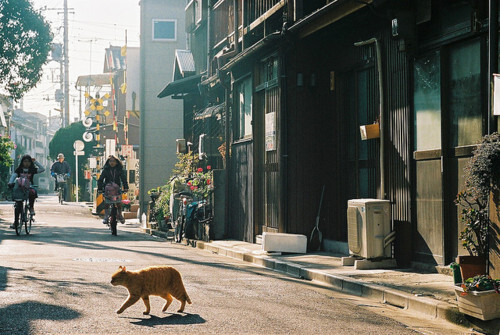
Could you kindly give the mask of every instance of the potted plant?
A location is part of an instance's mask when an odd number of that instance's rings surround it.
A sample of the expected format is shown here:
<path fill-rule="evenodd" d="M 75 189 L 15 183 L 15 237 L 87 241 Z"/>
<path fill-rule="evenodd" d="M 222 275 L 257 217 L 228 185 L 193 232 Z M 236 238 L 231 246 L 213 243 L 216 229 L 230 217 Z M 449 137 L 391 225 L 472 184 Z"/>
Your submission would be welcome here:
<path fill-rule="evenodd" d="M 483 275 L 479 275 L 468 279 L 459 286 L 455 286 L 455 292 L 460 312 L 473 316 L 482 320 L 491 320 L 500 317 L 500 280 L 493 279 L 489 276 Z"/>
<path fill-rule="evenodd" d="M 462 277 L 464 281 L 477 275 L 486 273 L 486 261 L 488 257 L 488 242 L 490 226 L 490 214 L 488 211 L 488 203 L 492 194 L 494 195 L 499 193 L 500 185 L 500 136 L 497 132 L 492 134 L 484 136 L 481 142 L 474 151 L 473 156 L 468 162 L 465 171 L 465 186 L 463 190 L 458 193 L 455 203 L 461 207 L 460 217 L 464 227 L 460 235 L 463 247 L 469 252 L 470 256 L 462 256 L 456 257 L 462 271 Z M 471 272 L 467 272 L 468 267 L 475 267 Z"/>

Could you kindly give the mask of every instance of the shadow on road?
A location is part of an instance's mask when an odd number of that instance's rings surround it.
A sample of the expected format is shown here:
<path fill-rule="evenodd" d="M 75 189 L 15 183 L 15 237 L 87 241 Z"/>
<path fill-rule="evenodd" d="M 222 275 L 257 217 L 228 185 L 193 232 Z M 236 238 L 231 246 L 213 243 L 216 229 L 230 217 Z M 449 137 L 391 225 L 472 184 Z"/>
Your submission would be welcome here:
<path fill-rule="evenodd" d="M 55 305 L 41 303 L 36 301 L 28 301 L 21 303 L 7 306 L 0 309 L 1 322 L 0 323 L 0 333 L 5 334 L 30 334 L 32 331 L 30 323 L 35 320 L 51 320 L 55 321 L 70 320 L 80 317 L 80 313 L 74 310 Z"/>
<path fill-rule="evenodd" d="M 143 326 L 152 327 L 160 325 L 180 325 L 201 324 L 207 321 L 197 314 L 182 313 L 184 314 L 171 314 L 164 317 L 159 317 L 152 315 L 148 318 L 137 321 L 133 321 L 130 323 L 137 325 Z"/>

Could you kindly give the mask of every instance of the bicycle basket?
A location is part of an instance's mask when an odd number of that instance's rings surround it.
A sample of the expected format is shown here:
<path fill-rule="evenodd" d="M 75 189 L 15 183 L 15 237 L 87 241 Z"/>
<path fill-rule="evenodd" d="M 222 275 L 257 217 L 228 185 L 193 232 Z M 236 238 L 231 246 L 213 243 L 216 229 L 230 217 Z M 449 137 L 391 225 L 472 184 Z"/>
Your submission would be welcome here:
<path fill-rule="evenodd" d="M 66 181 L 65 175 L 61 174 L 57 174 L 56 177 L 56 182 L 59 183 L 65 183 Z"/>
<path fill-rule="evenodd" d="M 105 202 L 108 203 L 120 203 L 122 199 L 121 194 L 120 187 L 115 183 L 110 183 L 105 186 L 104 194 Z"/>

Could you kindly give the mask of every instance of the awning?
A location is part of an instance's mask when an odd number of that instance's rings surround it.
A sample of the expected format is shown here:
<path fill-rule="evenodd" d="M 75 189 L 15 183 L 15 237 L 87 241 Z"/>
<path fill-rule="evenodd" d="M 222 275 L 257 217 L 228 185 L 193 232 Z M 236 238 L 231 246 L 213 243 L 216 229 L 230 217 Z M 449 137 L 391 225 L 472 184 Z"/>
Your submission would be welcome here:
<path fill-rule="evenodd" d="M 105 74 L 101 74 L 87 75 L 79 76 L 76 83 L 75 87 L 84 86 L 100 86 L 111 85 L 110 81 L 114 77 L 114 73 L 103 73 Z"/>
<path fill-rule="evenodd" d="M 189 77 L 174 81 L 170 82 L 157 96 L 159 98 L 163 98 L 172 95 L 182 94 L 195 93 L 199 92 L 198 88 L 198 84 L 201 82 L 201 78 L 202 74 L 197 74 L 199 75 L 194 75 Z"/>
<path fill-rule="evenodd" d="M 195 120 L 201 120 L 210 117 L 215 116 L 218 118 L 220 118 L 225 108 L 225 102 L 218 105 L 212 106 L 210 106 L 197 112 L 194 117 Z"/>

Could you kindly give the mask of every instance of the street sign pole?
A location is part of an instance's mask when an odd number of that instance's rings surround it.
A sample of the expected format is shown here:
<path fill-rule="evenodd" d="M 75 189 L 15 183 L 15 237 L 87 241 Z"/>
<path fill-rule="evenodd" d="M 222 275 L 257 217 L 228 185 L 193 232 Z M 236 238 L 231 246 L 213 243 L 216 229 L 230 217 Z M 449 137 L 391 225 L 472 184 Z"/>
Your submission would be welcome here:
<path fill-rule="evenodd" d="M 78 156 L 80 155 L 84 155 L 83 148 L 84 150 L 84 142 L 80 140 L 76 140 L 73 145 L 74 149 L 75 149 L 74 153 L 75 157 L 75 173 L 76 183 L 75 181 L 76 189 L 76 201 L 78 204 L 79 200 L 79 189 L 78 172 L 79 168 L 78 163 Z"/>

